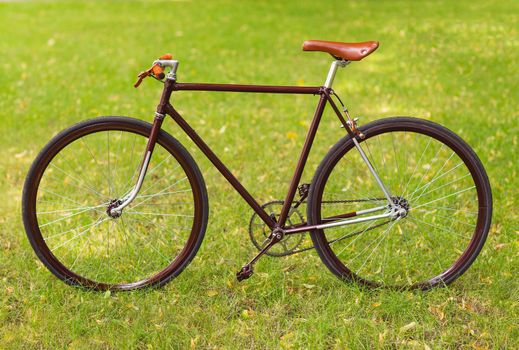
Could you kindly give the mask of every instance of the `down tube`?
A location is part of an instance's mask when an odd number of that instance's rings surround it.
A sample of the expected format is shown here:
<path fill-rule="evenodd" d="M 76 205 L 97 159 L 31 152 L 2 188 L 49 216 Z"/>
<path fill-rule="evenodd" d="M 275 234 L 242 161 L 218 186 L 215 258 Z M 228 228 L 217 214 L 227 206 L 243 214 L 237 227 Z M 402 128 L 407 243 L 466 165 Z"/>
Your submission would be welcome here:
<path fill-rule="evenodd" d="M 258 203 L 229 170 L 209 147 L 200 137 L 196 132 L 169 103 L 165 108 L 166 113 L 172 117 L 175 121 L 199 148 L 213 164 L 218 170 L 228 181 L 244 199 L 249 205 L 271 229 L 275 228 L 276 224 L 275 222 Z"/>
<path fill-rule="evenodd" d="M 310 150 L 318 128 L 324 109 L 326 105 L 327 99 L 324 93 L 321 93 L 320 99 L 307 135 L 297 166 L 289 187 L 278 222 L 278 227 L 284 227 L 291 206 L 305 166 Z"/>

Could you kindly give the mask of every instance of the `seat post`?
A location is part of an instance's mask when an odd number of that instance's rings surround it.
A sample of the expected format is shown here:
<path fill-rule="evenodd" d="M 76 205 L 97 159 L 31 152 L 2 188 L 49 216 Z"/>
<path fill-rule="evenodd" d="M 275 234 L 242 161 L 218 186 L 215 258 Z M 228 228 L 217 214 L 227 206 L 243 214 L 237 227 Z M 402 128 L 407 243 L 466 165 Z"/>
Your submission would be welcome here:
<path fill-rule="evenodd" d="M 331 88 L 335 76 L 338 68 L 341 67 L 345 67 L 348 63 L 349 65 L 350 61 L 342 60 L 334 60 L 331 65 L 325 82 L 324 85 L 325 88 Z"/>

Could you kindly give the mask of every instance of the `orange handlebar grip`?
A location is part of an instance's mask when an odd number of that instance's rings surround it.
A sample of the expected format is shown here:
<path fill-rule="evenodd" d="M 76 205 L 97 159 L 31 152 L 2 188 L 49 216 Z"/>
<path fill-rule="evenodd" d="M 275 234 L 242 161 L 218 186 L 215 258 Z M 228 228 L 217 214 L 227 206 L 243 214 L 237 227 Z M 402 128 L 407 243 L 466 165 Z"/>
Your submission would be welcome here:
<path fill-rule="evenodd" d="M 153 74 L 154 75 L 158 77 L 160 74 L 164 72 L 164 68 L 156 64 L 157 65 L 153 65 L 153 68 L 152 66 L 151 70 Z"/>
<path fill-rule="evenodd" d="M 168 60 L 172 59 L 172 55 L 170 53 L 166 53 L 168 54 L 165 54 L 158 58 L 161 60 Z"/>
<path fill-rule="evenodd" d="M 165 76 L 164 72 L 164 68 L 160 66 L 157 64 L 156 64 L 152 66 L 151 71 L 154 76 L 159 79 L 163 79 Z"/>

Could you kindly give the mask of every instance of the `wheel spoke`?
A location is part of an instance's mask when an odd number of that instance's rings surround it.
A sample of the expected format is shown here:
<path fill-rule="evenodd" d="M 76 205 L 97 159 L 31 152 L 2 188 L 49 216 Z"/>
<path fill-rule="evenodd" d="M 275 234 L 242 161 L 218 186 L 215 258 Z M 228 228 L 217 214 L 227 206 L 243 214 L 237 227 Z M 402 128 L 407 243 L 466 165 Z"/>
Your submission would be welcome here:
<path fill-rule="evenodd" d="M 458 208 L 449 207 L 441 206 L 436 206 L 426 205 L 422 204 L 421 207 L 429 207 L 435 209 L 439 209 L 453 211 L 462 212 L 466 214 L 477 215 L 478 215 L 478 212 L 460 209 Z M 416 210 L 416 208 L 413 209 Z"/>
<path fill-rule="evenodd" d="M 356 235 L 355 239 L 354 239 L 336 255 L 339 256 L 349 247 L 359 239 L 362 235 L 364 233 L 368 231 L 370 227 L 374 225 L 375 223 L 375 221 L 370 221 L 366 226 L 361 232 L 360 234 Z"/>
<path fill-rule="evenodd" d="M 43 239 L 46 241 L 53 238 L 59 237 L 71 232 L 81 229 L 93 226 L 94 225 L 97 223 L 97 219 L 96 221 L 90 224 L 85 225 L 76 227 L 72 229 L 67 230 L 59 233 L 48 236 L 45 238 Z"/>
<path fill-rule="evenodd" d="M 432 216 L 437 217 L 448 219 L 453 219 L 452 215 L 451 217 L 440 215 L 438 213 L 429 211 L 424 209 L 418 209 L 418 211 L 426 212 L 431 214 Z M 462 224 L 468 226 L 472 227 L 476 227 L 476 223 L 469 223 L 458 220 L 454 220 L 454 222 Z"/>
<path fill-rule="evenodd" d="M 48 211 L 37 212 L 37 215 L 51 214 L 58 213 L 68 212 L 81 210 L 88 209 L 94 209 L 102 207 L 104 207 L 109 204 L 108 203 L 108 202 L 95 206 L 82 206 L 73 208 L 56 210 Z"/>
<path fill-rule="evenodd" d="M 444 144 L 441 145 L 441 146 L 433 157 L 430 161 L 431 164 L 429 165 L 424 173 L 421 178 L 417 186 L 417 188 L 419 188 L 423 182 L 425 178 L 429 173 L 430 169 L 433 167 L 433 163 L 437 160 L 438 154 L 443 150 Z M 452 152 L 451 157 L 448 158 L 438 172 L 442 170 L 445 165 L 447 164 L 450 159 L 450 158 L 456 153 Z M 412 198 L 415 193 L 416 193 L 416 188 L 412 193 L 407 196 L 407 197 Z"/>
<path fill-rule="evenodd" d="M 442 197 L 419 205 L 413 208 L 416 209 L 417 209 L 425 205 L 437 202 L 438 201 L 460 194 L 475 188 L 475 186 L 472 186 L 456 192 Z"/>
<path fill-rule="evenodd" d="M 423 151 L 418 161 L 415 166 L 413 171 L 402 193 L 403 193 L 404 197 L 407 195 L 407 189 L 411 181 L 415 174 L 419 164 L 421 164 L 421 161 L 424 155 L 428 149 L 432 140 L 433 139 L 429 139 L 426 146 Z"/>
<path fill-rule="evenodd" d="M 111 168 L 110 161 L 110 131 L 107 131 L 107 153 L 106 151 L 107 157 L 108 167 L 107 172 L 108 170 L 108 175 L 107 179 L 109 187 L 109 196 L 112 197 L 113 197 L 114 190 L 113 185 L 111 180 L 112 178 Z"/>
<path fill-rule="evenodd" d="M 99 166 L 100 164 L 97 159 L 94 155 L 87 143 L 84 139 L 85 138 L 81 138 L 79 139 L 83 145 L 86 149 L 88 153 L 89 154 L 96 165 Z M 110 174 L 106 174 L 107 176 L 108 179 L 110 175 Z M 106 173 L 106 170 L 102 171 Z M 60 155 L 61 157 L 61 152 Z M 110 196 L 110 193 L 109 194 Z"/>
<path fill-rule="evenodd" d="M 359 274 L 362 269 L 365 265 L 369 259 L 377 249 L 380 244 L 384 239 L 388 235 L 394 225 L 395 225 L 396 221 L 392 223 L 391 223 L 387 229 L 379 236 L 381 237 L 378 241 L 378 242 L 366 259 L 364 261 L 360 268 L 357 269 L 356 274 Z"/>
<path fill-rule="evenodd" d="M 84 189 L 105 199 L 108 199 L 108 197 L 97 191 L 90 186 L 83 186 L 81 185 L 81 181 L 77 178 L 64 170 L 58 166 L 52 163 L 50 165 L 54 168 L 66 175 L 68 176 L 80 185 L 80 186 L 76 188 L 80 189 Z"/>
<path fill-rule="evenodd" d="M 168 186 L 164 189 L 153 195 L 149 196 L 148 197 L 148 198 L 132 206 L 135 208 L 147 202 L 154 197 L 160 195 L 164 194 L 168 190 L 176 185 L 182 181 L 186 180 L 188 178 L 186 177 L 185 177 L 181 179 Z M 141 198 L 145 197 L 143 196 L 139 197 Z"/>
<path fill-rule="evenodd" d="M 126 211 L 126 214 L 145 215 L 160 216 L 164 216 L 183 217 L 194 217 L 194 215 L 187 215 L 168 213 L 158 213 L 146 212 L 130 211 Z"/>
<path fill-rule="evenodd" d="M 430 185 L 440 179 L 449 174 L 455 170 L 462 165 L 464 164 L 461 162 L 454 167 L 448 171 L 430 181 L 430 182 L 419 188 L 416 190 L 422 190 L 423 187 L 425 191 L 426 190 L 430 187 Z"/>
<path fill-rule="evenodd" d="M 151 198 L 156 197 L 169 195 L 173 194 L 186 193 L 191 192 L 191 189 L 181 189 L 181 190 L 169 192 L 162 192 L 154 194 L 146 195 L 137 195 L 135 199 L 140 198 Z M 140 203 L 135 204 L 137 205 L 133 205 L 133 209 L 143 203 L 142 202 Z M 146 204 L 149 205 L 151 204 Z"/>
<path fill-rule="evenodd" d="M 412 221 L 416 221 L 431 227 L 436 228 L 440 230 L 448 233 L 457 235 L 465 239 L 470 239 L 470 237 L 468 237 L 464 236 L 453 230 L 449 227 L 450 228 L 447 228 L 443 226 L 438 225 L 434 225 L 425 221 L 418 219 L 415 217 L 409 216 L 408 218 Z"/>
<path fill-rule="evenodd" d="M 153 188 L 157 185 L 161 183 L 159 182 L 155 182 L 149 186 L 145 189 L 140 191 L 140 193 L 144 194 L 148 193 L 149 190 Z M 149 171 L 146 172 L 146 176 L 149 177 L 149 175 L 153 173 L 165 160 L 163 160 L 163 161 L 159 163 L 160 164 L 156 166 Z M 171 173 L 175 173 L 173 172 L 181 165 L 177 165 L 174 169 L 172 169 Z M 128 191 L 128 192 L 129 193 L 131 190 Z"/>
<path fill-rule="evenodd" d="M 422 197 L 425 195 L 429 194 L 447 186 L 457 182 L 471 175 L 468 172 L 467 174 L 461 177 L 451 181 L 441 186 L 435 188 L 429 191 L 425 192 L 423 192 L 415 198 L 411 198 L 410 201 L 417 201 Z"/>
<path fill-rule="evenodd" d="M 86 229 L 82 231 L 68 240 L 52 248 L 51 251 L 53 252 L 61 247 L 65 246 L 66 245 L 72 241 L 82 236 L 93 228 L 108 220 L 109 220 L 109 218 L 101 219 L 101 217 L 99 217 L 95 223 Z"/>
<path fill-rule="evenodd" d="M 377 242 L 383 238 L 386 232 L 387 232 L 391 229 L 394 224 L 394 222 L 390 224 L 388 228 L 378 235 L 375 239 L 371 240 L 369 244 L 361 251 L 354 256 L 355 257 L 348 259 L 349 263 L 351 263 L 353 261 L 363 253 L 376 242 Z"/>
<path fill-rule="evenodd" d="M 56 223 L 73 217 L 78 215 L 95 209 L 91 208 L 88 208 L 83 210 L 82 210 L 72 214 L 54 220 L 46 223 L 39 226 L 40 228 Z"/>

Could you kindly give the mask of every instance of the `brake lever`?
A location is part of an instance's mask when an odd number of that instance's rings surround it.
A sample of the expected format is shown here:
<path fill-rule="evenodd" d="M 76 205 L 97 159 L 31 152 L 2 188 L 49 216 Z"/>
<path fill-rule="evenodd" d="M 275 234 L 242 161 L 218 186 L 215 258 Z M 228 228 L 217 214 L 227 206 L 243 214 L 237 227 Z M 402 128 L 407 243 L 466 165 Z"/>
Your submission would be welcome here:
<path fill-rule="evenodd" d="M 137 82 L 134 85 L 135 88 L 140 87 L 138 86 L 142 83 L 143 79 L 151 75 L 152 71 L 151 67 L 150 69 L 147 70 L 140 73 L 139 73 Z"/>
<path fill-rule="evenodd" d="M 139 79 L 137 81 L 134 85 L 136 89 L 142 82 L 146 77 L 151 77 L 163 83 L 165 82 L 162 79 L 166 76 L 163 72 L 164 68 L 156 64 L 149 69 L 140 73 L 138 76 Z"/>

